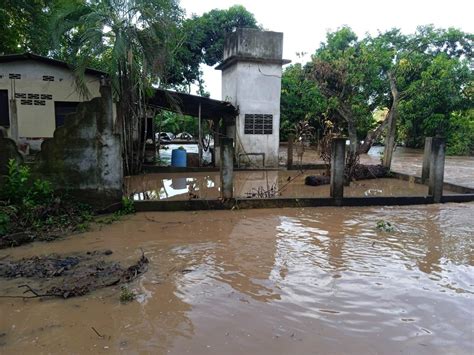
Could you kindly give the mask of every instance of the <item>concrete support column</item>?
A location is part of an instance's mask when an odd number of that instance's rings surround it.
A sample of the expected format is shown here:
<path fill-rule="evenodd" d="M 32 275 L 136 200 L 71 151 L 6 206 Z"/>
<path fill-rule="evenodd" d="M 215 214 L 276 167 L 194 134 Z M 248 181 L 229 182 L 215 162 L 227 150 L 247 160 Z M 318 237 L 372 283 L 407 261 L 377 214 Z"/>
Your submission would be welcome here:
<path fill-rule="evenodd" d="M 10 138 L 15 141 L 16 144 L 18 144 L 19 137 L 19 133 L 18 118 L 16 100 L 13 98 L 9 100 L 10 112 Z"/>
<path fill-rule="evenodd" d="M 234 159 L 234 140 L 231 138 L 221 138 L 220 143 L 220 148 L 221 164 L 220 168 L 221 186 L 221 196 L 224 200 L 233 198 L 233 183 L 234 175 L 233 171 Z"/>
<path fill-rule="evenodd" d="M 431 152 L 430 166 L 429 181 L 429 195 L 433 197 L 434 203 L 440 203 L 442 198 L 443 191 L 444 177 L 445 155 L 445 139 L 436 137 L 432 139 Z"/>
<path fill-rule="evenodd" d="M 344 176 L 345 158 L 345 154 L 346 138 L 336 138 L 332 140 L 331 147 L 331 168 L 330 191 L 330 196 L 336 200 L 336 204 L 340 205 L 342 202 L 344 186 Z"/>
<path fill-rule="evenodd" d="M 288 170 L 292 168 L 293 164 L 293 152 L 294 138 L 295 138 L 294 134 L 289 134 L 288 137 L 288 142 L 287 161 L 287 168 Z"/>
<path fill-rule="evenodd" d="M 100 92 L 102 99 L 103 97 L 104 119 L 99 121 L 98 129 L 102 133 L 107 132 L 112 133 L 114 129 L 113 106 L 113 101 L 112 90 L 110 84 L 108 80 L 102 79 L 101 81 Z"/>
<path fill-rule="evenodd" d="M 426 136 L 425 141 L 423 160 L 421 178 L 422 183 L 426 183 L 429 179 L 430 167 L 431 154 L 432 142 L 432 137 L 427 137 Z"/>

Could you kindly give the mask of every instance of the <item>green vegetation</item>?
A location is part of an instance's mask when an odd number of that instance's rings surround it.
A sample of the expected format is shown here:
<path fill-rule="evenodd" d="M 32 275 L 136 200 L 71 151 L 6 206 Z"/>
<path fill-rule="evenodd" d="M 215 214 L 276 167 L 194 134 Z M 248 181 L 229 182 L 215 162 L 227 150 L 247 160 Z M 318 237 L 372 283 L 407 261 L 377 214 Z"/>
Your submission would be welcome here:
<path fill-rule="evenodd" d="M 379 230 L 386 232 L 391 232 L 395 231 L 395 228 L 390 222 L 382 220 L 379 220 L 377 223 L 376 228 Z"/>
<path fill-rule="evenodd" d="M 28 167 L 11 160 L 8 167 L 9 171 L 0 187 L 0 247 L 21 244 L 28 241 L 39 240 L 51 240 L 58 236 L 74 232 L 82 232 L 87 231 L 91 223 L 110 224 L 124 216 L 135 212 L 133 200 L 123 197 L 121 209 L 113 214 L 106 217 L 94 218 L 90 207 L 73 201 L 69 196 L 56 194 L 51 183 L 45 180 L 33 178 Z M 10 236 L 19 233 L 22 241 L 10 240 Z M 24 235 L 33 236 L 25 239 Z"/>
<path fill-rule="evenodd" d="M 75 231 L 82 231 L 87 228 L 88 223 L 92 218 L 90 209 L 86 206 L 72 202 L 67 197 L 57 195 L 53 190 L 51 183 L 45 180 L 35 179 L 31 176 L 31 172 L 28 167 L 11 160 L 8 167 L 8 174 L 5 178 L 0 188 L 0 238 L 9 235 L 21 232 L 31 234 L 37 239 L 50 239 L 56 236 Z"/>
<path fill-rule="evenodd" d="M 121 288 L 120 298 L 119 296 L 119 298 L 121 303 L 126 303 L 130 302 L 134 300 L 136 296 L 134 292 L 130 290 L 126 287 L 125 286 Z"/>
<path fill-rule="evenodd" d="M 325 122 L 330 122 L 334 132 L 348 136 L 351 141 L 351 148 L 363 153 L 386 132 L 385 139 L 390 148 L 397 142 L 409 147 L 420 148 L 424 143 L 424 136 L 444 135 L 448 143 L 448 154 L 473 154 L 473 85 L 474 81 L 472 48 L 474 35 L 455 29 L 438 29 L 431 26 L 418 27 L 415 33 L 406 35 L 395 29 L 380 34 L 374 37 L 367 35 L 360 40 L 350 28 L 343 27 L 334 32 L 329 32 L 326 39 L 315 52 L 311 61 L 304 65 L 296 64 L 285 68 L 282 81 L 282 126 L 283 139 L 290 126 L 306 118 L 316 129 L 320 137 L 325 128 Z M 381 112 L 387 113 L 381 121 L 374 118 Z M 359 140 L 364 140 L 365 144 L 358 146 Z"/>
<path fill-rule="evenodd" d="M 318 139 L 331 127 L 331 133 L 349 136 L 352 151 L 367 152 L 373 143 L 384 138 L 388 153 L 396 143 L 417 148 L 422 148 L 425 136 L 443 135 L 448 141 L 448 154 L 474 154 L 473 121 L 473 35 L 454 28 L 442 29 L 422 25 L 414 33 L 406 34 L 397 29 L 359 38 L 350 27 L 345 26 L 328 34 L 308 63 L 288 66 L 284 71 L 282 82 L 281 137 L 284 141 L 297 122 L 306 121 L 314 128 Z M 64 60 L 74 64 L 78 87 L 84 88 L 84 71 L 86 66 L 102 69 L 109 74 L 119 106 L 118 116 L 124 143 L 123 150 L 125 173 L 130 174 L 140 171 L 144 142 L 133 142 L 129 135 L 143 127 L 144 103 L 154 84 L 187 92 L 196 84 L 200 95 L 208 95 L 200 68 L 201 64 L 214 65 L 222 58 L 225 34 L 239 27 L 260 28 L 254 15 L 238 4 L 225 10 L 212 10 L 200 16 L 186 17 L 177 0 L 19 0 L 3 2 L 0 14 L 0 54 L 30 51 Z M 197 133 L 197 121 L 189 117 L 167 112 L 158 114 L 155 120 L 161 131 Z M 377 112 L 385 112 L 382 120 L 373 119 Z M 384 160 L 391 160 L 389 153 L 384 156 Z"/>

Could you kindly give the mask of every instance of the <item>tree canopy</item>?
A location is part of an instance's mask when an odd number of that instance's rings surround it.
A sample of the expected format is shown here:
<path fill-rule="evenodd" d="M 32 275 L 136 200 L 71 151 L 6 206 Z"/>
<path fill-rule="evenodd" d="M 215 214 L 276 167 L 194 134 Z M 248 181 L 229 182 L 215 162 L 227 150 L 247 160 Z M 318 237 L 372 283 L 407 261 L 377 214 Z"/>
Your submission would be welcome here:
<path fill-rule="evenodd" d="M 473 35 L 456 29 L 439 29 L 432 26 L 418 27 L 415 33 L 406 35 L 395 29 L 359 39 L 349 27 L 343 27 L 336 31 L 328 33 L 326 39 L 312 56 L 312 60 L 303 67 L 305 74 L 298 87 L 306 86 L 309 79 L 316 88 L 309 95 L 320 104 L 313 105 L 318 109 L 310 113 L 314 116 L 329 118 L 338 129 L 348 135 L 351 141 L 351 147 L 354 151 L 360 140 L 371 144 L 359 146 L 358 151 L 366 149 L 388 128 L 388 136 L 393 137 L 392 141 L 386 141 L 387 146 L 394 145 L 396 140 L 410 147 L 421 147 L 425 136 L 444 135 L 448 140 L 448 147 L 458 147 L 447 149 L 451 153 L 472 153 L 473 142 L 463 137 L 463 148 L 458 144 L 460 132 L 467 132 L 472 125 L 473 91 L 473 60 L 472 53 Z M 284 72 L 282 86 L 282 103 L 298 97 L 298 91 L 290 83 L 296 66 L 290 66 Z M 303 107 L 309 98 L 301 98 L 291 106 L 282 104 L 283 127 L 287 126 L 301 116 L 296 108 Z M 386 120 L 380 124 L 375 121 L 373 112 L 386 108 Z"/>

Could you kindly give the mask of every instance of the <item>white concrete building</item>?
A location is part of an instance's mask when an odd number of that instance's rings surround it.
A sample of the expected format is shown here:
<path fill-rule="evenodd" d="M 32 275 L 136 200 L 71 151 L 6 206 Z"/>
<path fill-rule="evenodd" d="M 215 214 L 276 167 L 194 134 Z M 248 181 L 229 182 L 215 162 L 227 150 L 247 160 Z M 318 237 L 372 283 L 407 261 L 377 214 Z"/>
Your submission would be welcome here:
<path fill-rule="evenodd" d="M 86 101 L 99 96 L 100 80 L 105 73 L 91 69 L 86 70 L 85 82 L 90 93 L 89 97 L 82 96 L 76 89 L 73 73 L 67 63 L 28 53 L 23 54 L 7 55 L 0 56 L 0 126 L 7 128 L 10 137 L 19 143 L 28 142 L 32 148 L 39 149 L 40 145 L 44 138 L 51 138 L 56 128 L 62 125 L 67 114 L 75 111 L 79 102 Z"/>
<path fill-rule="evenodd" d="M 282 59 L 283 45 L 283 33 L 256 30 L 252 29 L 239 29 L 226 39 L 223 61 L 216 69 L 222 70 L 222 100 L 230 102 L 239 109 L 239 114 L 236 120 L 236 126 L 228 129 L 227 135 L 235 140 L 236 159 L 238 164 L 253 167 L 278 167 L 279 134 L 280 122 L 280 104 L 282 65 L 290 62 Z"/>

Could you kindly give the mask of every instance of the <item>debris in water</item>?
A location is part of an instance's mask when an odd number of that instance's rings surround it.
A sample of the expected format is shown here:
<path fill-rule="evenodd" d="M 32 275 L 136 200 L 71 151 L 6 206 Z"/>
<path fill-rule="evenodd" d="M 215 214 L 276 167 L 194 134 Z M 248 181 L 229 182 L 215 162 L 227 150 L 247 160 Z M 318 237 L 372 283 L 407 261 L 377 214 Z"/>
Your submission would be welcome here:
<path fill-rule="evenodd" d="M 122 303 L 126 303 L 130 302 L 134 300 L 136 296 L 134 292 L 130 290 L 126 287 L 122 287 L 120 296 L 120 300 Z"/>
<path fill-rule="evenodd" d="M 130 282 L 146 271 L 148 266 L 148 261 L 143 252 L 138 262 L 125 269 L 118 261 L 105 260 L 104 256 L 108 256 L 112 254 L 111 250 L 65 255 L 52 254 L 48 256 L 24 258 L 17 261 L 6 261 L 0 262 L 0 277 L 7 278 L 27 278 L 29 283 L 18 286 L 27 290 L 23 292 L 33 295 L 0 296 L 1 297 L 24 298 L 49 297 L 58 297 L 67 298 L 84 295 L 97 289 Z"/>

